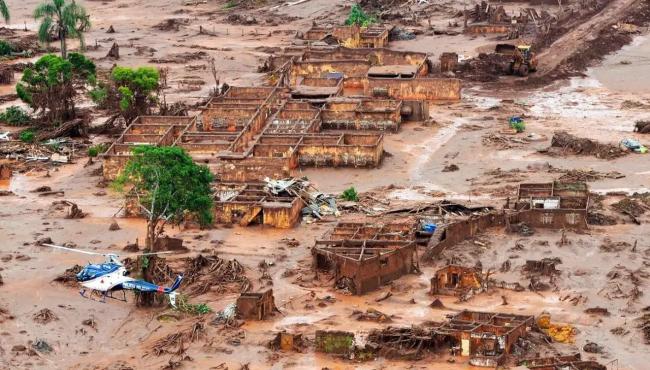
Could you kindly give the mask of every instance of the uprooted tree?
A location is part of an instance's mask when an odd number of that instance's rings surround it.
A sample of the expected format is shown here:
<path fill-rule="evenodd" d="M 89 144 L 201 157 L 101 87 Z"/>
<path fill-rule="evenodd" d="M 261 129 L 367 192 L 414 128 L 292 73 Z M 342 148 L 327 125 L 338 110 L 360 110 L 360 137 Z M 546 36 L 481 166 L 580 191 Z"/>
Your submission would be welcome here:
<path fill-rule="evenodd" d="M 76 96 L 90 85 L 94 84 L 96 79 L 94 63 L 81 54 L 75 53 L 70 53 L 67 59 L 51 54 L 42 57 L 31 67 L 26 68 L 22 78 L 15 87 L 19 98 L 29 105 L 42 120 L 48 123 L 61 123 L 72 119 L 76 116 L 74 100 Z"/>
<path fill-rule="evenodd" d="M 146 248 L 152 249 L 168 223 L 177 224 L 186 219 L 194 217 L 203 227 L 212 223 L 212 215 L 213 205 L 210 184 L 214 178 L 207 167 L 194 163 L 192 159 L 182 148 L 172 147 L 136 146 L 133 151 L 133 156 L 127 164 L 124 170 L 113 183 L 118 190 L 124 190 L 124 186 L 130 186 L 129 194 L 136 197 L 139 206 L 147 220 L 147 229 Z"/>
<path fill-rule="evenodd" d="M 161 88 L 159 71 L 155 68 L 151 67 L 145 67 L 133 68 L 116 66 L 112 71 L 108 82 L 100 83 L 98 87 L 91 91 L 91 97 L 95 103 L 104 108 L 120 112 L 127 124 L 131 123 L 135 118 L 141 115 L 148 115 L 152 114 L 152 108 L 156 106 L 158 102 L 158 94 Z"/>

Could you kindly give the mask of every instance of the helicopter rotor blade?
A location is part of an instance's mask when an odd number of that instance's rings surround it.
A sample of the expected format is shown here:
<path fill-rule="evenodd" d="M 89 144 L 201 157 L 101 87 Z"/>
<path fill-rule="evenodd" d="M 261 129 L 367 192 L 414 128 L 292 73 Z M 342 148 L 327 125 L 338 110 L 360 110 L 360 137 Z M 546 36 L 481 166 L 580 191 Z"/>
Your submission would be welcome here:
<path fill-rule="evenodd" d="M 171 251 L 163 251 L 161 252 L 152 252 L 134 253 L 123 256 L 129 258 L 127 257 L 144 256 L 151 255 L 168 254 L 175 253 Z"/>
<path fill-rule="evenodd" d="M 83 254 L 94 255 L 98 255 L 105 256 L 105 254 L 103 253 L 94 252 L 90 251 L 75 249 L 67 247 L 52 244 L 48 244 L 44 243 L 43 246 L 46 246 L 52 248 L 64 250 Z"/>

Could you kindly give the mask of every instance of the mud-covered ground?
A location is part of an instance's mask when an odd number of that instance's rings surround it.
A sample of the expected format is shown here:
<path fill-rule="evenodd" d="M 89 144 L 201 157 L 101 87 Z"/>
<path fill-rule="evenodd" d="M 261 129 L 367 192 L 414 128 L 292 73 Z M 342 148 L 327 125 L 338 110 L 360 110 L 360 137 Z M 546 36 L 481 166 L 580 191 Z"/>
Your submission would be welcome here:
<path fill-rule="evenodd" d="M 610 207 L 624 193 L 647 192 L 650 185 L 648 155 L 631 154 L 612 160 L 573 155 L 551 156 L 539 151 L 547 148 L 556 129 L 615 145 L 622 139 L 632 137 L 650 145 L 650 138 L 633 132 L 634 120 L 650 119 L 650 87 L 642 81 L 649 35 L 640 33 L 630 45 L 581 77 L 557 81 L 543 88 L 525 90 L 483 87 L 476 83 L 464 89 L 461 102 L 431 106 L 431 122 L 404 124 L 399 133 L 386 135 L 384 147 L 389 154 L 379 169 L 304 169 L 298 172 L 313 181 L 322 192 L 338 193 L 350 185 L 396 204 L 411 204 L 444 198 L 500 207 L 516 193 L 516 184 L 525 181 L 552 181 L 572 169 L 621 174 L 588 182 L 593 192 L 604 195 L 600 211 L 616 219 L 615 226 L 593 226 L 584 233 L 566 232 L 567 244 L 558 243 L 563 232 L 539 230 L 527 237 L 495 230 L 446 250 L 439 260 L 421 264 L 422 274 L 406 276 L 377 291 L 360 297 L 346 295 L 331 288 L 327 282 L 315 281 L 310 265 L 313 242 L 334 225 L 335 219 L 284 230 L 256 227 L 219 227 L 209 230 L 168 229 L 168 234 L 183 236 L 189 252 L 167 258 L 176 259 L 210 251 L 243 264 L 255 290 L 269 285 L 258 266 L 266 260 L 279 313 L 263 322 L 248 321 L 238 329 L 209 326 L 214 314 L 206 316 L 206 335 L 186 345 L 189 359 L 183 359 L 183 369 L 289 368 L 412 368 L 467 369 L 468 363 L 445 361 L 447 356 L 412 362 L 380 360 L 364 363 L 354 363 L 315 353 L 311 348 L 302 353 L 275 352 L 265 346 L 280 329 L 301 332 L 309 340 L 317 329 L 353 330 L 361 336 L 374 328 L 444 320 L 445 315 L 465 308 L 535 315 L 548 310 L 556 322 L 571 323 L 579 330 L 574 344 L 553 344 L 552 349 L 561 353 L 582 352 L 584 358 L 593 358 L 604 364 L 617 360 L 617 369 L 645 369 L 650 358 L 636 319 L 650 303 L 647 293 L 636 297 L 631 292 L 637 287 L 643 293 L 647 290 L 650 249 L 648 214 L 638 217 L 639 225 Z M 89 262 L 85 256 L 46 249 L 34 243 L 45 236 L 60 244 L 71 242 L 81 248 L 120 252 L 127 243 L 144 240 L 144 220 L 115 218 L 123 204 L 121 195 L 99 185 L 98 162 L 87 167 L 85 158 L 48 172 L 38 171 L 17 175 L 0 187 L 15 194 L 0 197 L 0 310 L 0 350 L 0 369 L 161 369 L 178 356 L 151 354 L 155 341 L 186 328 L 196 320 L 165 309 L 137 309 L 132 301 L 100 303 L 79 297 L 76 288 L 51 282 L 68 267 Z M 206 96 L 214 83 L 207 64 L 214 57 L 220 81 L 235 85 L 262 84 L 262 74 L 255 72 L 268 47 L 292 45 L 296 31 L 308 28 L 312 22 L 340 22 L 353 2 L 314 0 L 290 6 L 267 5 L 257 9 L 225 9 L 225 1 L 84 1 L 94 25 L 86 38 L 88 45 L 100 45 L 87 53 L 106 69 L 114 63 L 133 66 L 145 64 L 170 67 L 167 100 L 194 102 Z M 528 284 L 521 267 L 527 259 L 560 257 L 559 274 L 550 290 L 535 293 L 494 289 L 460 304 L 454 297 L 441 297 L 446 309 L 430 308 L 429 279 L 451 257 L 471 266 L 480 261 L 484 270 L 495 270 L 494 279 Z M 490 37 L 427 35 L 394 44 L 397 49 L 424 51 L 436 56 L 446 50 L 472 56 L 498 42 Z M 12 27 L 36 28 L 29 15 L 38 0 L 7 1 L 13 13 Z M 207 303 L 216 313 L 234 301 L 238 294 L 229 291 L 192 297 L 192 303 Z M 53 202 L 62 198 L 76 203 L 88 215 L 83 219 L 67 220 Z M 359 322 L 350 314 L 372 308 L 391 316 L 392 323 Z M 526 132 L 515 136 L 509 132 L 506 119 L 513 114 L 526 117 Z M 451 4 L 441 2 L 441 10 L 432 14 L 432 23 L 444 26 L 452 17 Z M 257 25 L 228 24 L 224 18 L 233 13 L 254 16 Z M 54 350 L 49 354 L 20 349 L 43 338 Z M 61 196 L 40 196 L 30 191 L 44 185 L 66 192 Z M 48 323 L 35 322 L 33 316 L 46 307 L 58 318 Z M 152 27 L 170 18 L 182 18 L 177 30 L 162 30 Z M 101 60 L 114 41 L 120 45 L 121 60 Z M 589 340 L 604 346 L 603 354 L 583 353 L 582 347 Z M 611 315 L 604 317 L 585 314 L 585 308 L 606 307 Z M 579 33 L 561 40 L 563 46 L 579 43 Z M 450 163 L 459 167 L 455 172 L 441 172 Z M 510 260 L 511 270 L 499 272 L 505 260 Z M 629 1 L 614 1 L 614 13 Z M 282 239 L 297 239 L 299 246 L 288 245 Z M 505 77 L 506 84 L 517 84 L 517 77 Z M 554 57 L 547 59 L 549 68 L 560 62 Z M 389 290 L 391 298 L 375 302 Z M 95 326 L 81 324 L 86 319 L 95 320 Z M 108 231 L 113 220 L 121 229 Z M 213 35 L 199 34 L 200 26 Z M 117 33 L 105 33 L 111 24 Z"/>

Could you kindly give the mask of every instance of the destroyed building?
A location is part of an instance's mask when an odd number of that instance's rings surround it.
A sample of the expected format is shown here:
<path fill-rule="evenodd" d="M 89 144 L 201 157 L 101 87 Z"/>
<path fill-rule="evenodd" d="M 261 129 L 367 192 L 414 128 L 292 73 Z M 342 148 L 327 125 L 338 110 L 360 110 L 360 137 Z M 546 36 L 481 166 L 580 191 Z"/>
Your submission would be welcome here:
<path fill-rule="evenodd" d="M 272 314 L 276 309 L 273 293 L 272 289 L 269 289 L 263 292 L 247 292 L 241 293 L 236 302 L 237 313 L 237 317 L 244 319 L 263 320 L 268 316 Z"/>
<path fill-rule="evenodd" d="M 418 264 L 415 238 L 416 220 L 407 222 L 396 222 L 383 224 L 353 223 L 340 222 L 320 240 L 317 240 L 312 250 L 314 268 L 318 271 L 324 270 L 334 275 L 334 282 L 337 287 L 347 289 L 353 294 L 362 295 L 404 275 L 418 270 Z"/>
<path fill-rule="evenodd" d="M 447 352 L 469 358 L 470 365 L 484 367 L 496 367 L 505 363 L 507 356 L 512 353 L 519 344 L 520 339 L 524 338 L 534 325 L 534 317 L 530 316 L 510 314 L 481 312 L 464 310 L 450 318 L 446 323 L 432 323 L 426 327 L 398 328 L 391 327 L 374 330 L 368 335 L 368 345 L 377 349 L 380 354 L 398 358 L 421 358 L 426 352 L 433 353 Z"/>
<path fill-rule="evenodd" d="M 283 228 L 291 227 L 298 222 L 301 210 L 307 204 L 295 194 L 272 195 L 262 191 L 264 180 L 288 178 L 302 167 L 377 167 L 382 163 L 384 132 L 398 132 L 401 122 L 409 120 L 421 121 L 429 118 L 429 103 L 437 101 L 455 101 L 460 99 L 460 81 L 456 78 L 428 78 L 431 67 L 426 54 L 385 49 L 386 31 L 348 27 L 333 34 L 350 33 L 364 42 L 373 44 L 375 48 L 318 47 L 288 48 L 269 59 L 271 87 L 230 87 L 221 95 L 213 97 L 195 117 L 138 117 L 109 148 L 103 155 L 103 175 L 108 180 L 115 179 L 131 157 L 131 150 L 138 145 L 178 146 L 182 148 L 198 163 L 205 164 L 215 176 L 218 185 L 215 193 L 217 222 L 266 225 Z M 318 29 L 313 28 L 306 37 L 317 37 Z"/>
<path fill-rule="evenodd" d="M 472 34 L 500 34 L 507 35 L 507 39 L 516 39 L 523 36 L 535 35 L 539 32 L 548 32 L 549 26 L 557 20 L 545 10 L 538 12 L 535 8 L 531 7 L 524 8 L 520 10 L 518 15 L 514 14 L 508 14 L 503 5 L 498 5 L 482 0 L 480 4 L 475 4 L 474 8 L 464 12 L 465 24 L 465 32 Z"/>
<path fill-rule="evenodd" d="M 509 219 L 510 223 L 523 222 L 533 227 L 560 229 L 564 228 L 579 229 L 587 229 L 587 213 L 589 205 L 589 190 L 587 184 L 583 182 L 569 183 L 556 181 L 551 183 L 524 183 L 519 185 L 517 200 L 512 209 L 516 211 L 515 216 Z"/>
<path fill-rule="evenodd" d="M 543 357 L 524 359 L 518 361 L 518 366 L 524 366 L 532 370 L 556 370 L 560 369 L 591 370 L 607 370 L 606 366 L 602 365 L 595 361 L 583 360 L 582 361 L 580 353 L 576 353 L 576 354 L 564 356 Z"/>
<path fill-rule="evenodd" d="M 215 222 L 228 224 L 239 223 L 242 227 L 251 224 L 258 224 L 281 228 L 291 228 L 299 222 L 301 210 L 304 205 L 303 201 L 298 197 L 287 194 L 275 195 L 267 191 L 265 183 L 218 183 L 215 192 Z"/>
<path fill-rule="evenodd" d="M 481 271 L 475 268 L 465 267 L 457 265 L 448 265 L 435 272 L 435 274 L 431 279 L 431 283 L 430 294 L 437 295 L 447 295 L 463 297 L 483 289 L 483 281 Z"/>
<path fill-rule="evenodd" d="M 302 35 L 302 39 L 308 42 L 312 45 L 343 45 L 350 48 L 380 48 L 388 46 L 388 40 L 389 30 L 381 26 L 361 27 L 357 25 L 351 25 L 349 26 L 343 26 L 325 27 L 313 26 Z"/>

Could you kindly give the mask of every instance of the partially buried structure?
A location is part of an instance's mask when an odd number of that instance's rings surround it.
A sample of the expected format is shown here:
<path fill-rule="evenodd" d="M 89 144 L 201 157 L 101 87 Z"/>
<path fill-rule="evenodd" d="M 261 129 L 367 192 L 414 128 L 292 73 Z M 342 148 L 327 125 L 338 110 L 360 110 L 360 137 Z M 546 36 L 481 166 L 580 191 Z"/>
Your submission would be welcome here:
<path fill-rule="evenodd" d="M 589 205 L 589 189 L 586 183 L 582 182 L 571 183 L 557 181 L 549 183 L 523 183 L 519 185 L 517 200 L 512 209 L 517 211 L 515 217 L 510 218 L 509 222 L 523 222 L 533 227 L 561 229 L 565 228 L 584 229 L 588 228 L 587 221 L 587 212 Z"/>
<path fill-rule="evenodd" d="M 418 221 L 410 220 L 405 222 L 377 223 L 349 222 L 341 222 L 329 233 L 324 236 L 321 240 L 317 240 L 312 252 L 314 260 L 314 268 L 318 271 L 326 271 L 334 276 L 335 285 L 340 288 L 344 288 L 357 295 L 362 295 L 404 275 L 418 270 L 418 261 L 416 249 L 415 234 Z"/>
<path fill-rule="evenodd" d="M 138 145 L 177 146 L 183 148 L 197 162 L 208 166 L 222 189 L 230 188 L 231 197 L 218 197 L 217 220 L 225 222 L 259 223 L 280 227 L 295 224 L 300 202 L 294 199 L 270 198 L 257 191 L 264 179 L 279 179 L 291 177 L 302 167 L 379 167 L 384 155 L 384 133 L 398 131 L 402 121 L 423 121 L 429 118 L 429 103 L 460 100 L 460 80 L 452 78 L 429 78 L 431 67 L 427 54 L 392 50 L 385 48 L 388 42 L 386 29 L 347 27 L 326 29 L 313 28 L 306 33 L 307 39 L 323 39 L 329 35 L 335 38 L 334 45 L 290 47 L 270 57 L 266 64 L 268 71 L 268 86 L 230 86 L 223 94 L 213 97 L 195 117 L 138 117 L 103 155 L 103 176 L 109 180 L 116 178 L 130 158 L 132 149 Z"/>
<path fill-rule="evenodd" d="M 469 295 L 482 291 L 484 289 L 482 275 L 481 271 L 475 268 L 467 267 L 456 265 L 448 265 L 436 271 L 431 280 L 431 284 L 430 293 L 434 295 L 450 295 L 465 298 Z"/>

